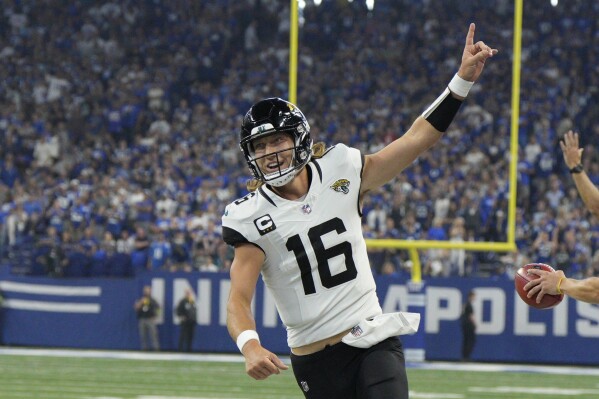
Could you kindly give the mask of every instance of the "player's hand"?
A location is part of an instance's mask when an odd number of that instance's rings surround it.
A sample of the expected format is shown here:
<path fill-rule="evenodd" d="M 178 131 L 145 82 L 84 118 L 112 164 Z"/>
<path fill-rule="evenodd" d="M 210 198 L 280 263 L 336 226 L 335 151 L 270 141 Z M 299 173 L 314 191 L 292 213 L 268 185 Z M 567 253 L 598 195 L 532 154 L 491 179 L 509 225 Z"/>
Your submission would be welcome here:
<path fill-rule="evenodd" d="M 536 295 L 536 302 L 540 303 L 545 294 L 558 295 L 557 285 L 561 277 L 565 277 L 564 273 L 560 270 L 553 272 L 531 268 L 527 270 L 529 274 L 535 274 L 539 276 L 539 278 L 530 281 L 524 286 L 524 290 L 528 291 L 527 297 L 530 298 Z"/>
<path fill-rule="evenodd" d="M 280 370 L 287 370 L 288 366 L 283 363 L 276 355 L 262 347 L 259 342 L 255 340 L 251 340 L 244 346 L 243 351 L 246 362 L 246 373 L 251 377 L 257 380 L 263 380 L 274 374 L 280 374 Z"/>
<path fill-rule="evenodd" d="M 571 130 L 564 135 L 563 140 L 564 141 L 560 140 L 560 146 L 563 152 L 564 160 L 566 164 L 570 169 L 576 166 L 581 163 L 583 149 L 579 147 L 579 135 Z"/>
<path fill-rule="evenodd" d="M 493 49 L 485 44 L 483 41 L 474 42 L 475 23 L 470 23 L 469 30 L 466 38 L 466 42 L 463 53 L 461 64 L 458 72 L 458 76 L 465 80 L 472 82 L 476 81 L 481 74 L 487 59 L 498 53 L 498 49 Z"/>

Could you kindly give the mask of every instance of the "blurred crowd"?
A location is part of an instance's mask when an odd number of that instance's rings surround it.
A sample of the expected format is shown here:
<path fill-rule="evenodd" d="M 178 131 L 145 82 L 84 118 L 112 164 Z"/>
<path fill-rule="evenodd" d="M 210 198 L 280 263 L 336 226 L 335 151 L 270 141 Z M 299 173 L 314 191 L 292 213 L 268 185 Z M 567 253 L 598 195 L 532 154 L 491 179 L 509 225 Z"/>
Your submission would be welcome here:
<path fill-rule="evenodd" d="M 274 0 L 72 1 L 16 1 L 5 1 L 0 28 L 0 259 L 17 273 L 58 276 L 130 276 L 145 270 L 227 271 L 233 253 L 221 240 L 220 218 L 226 204 L 245 194 L 249 172 L 238 148 L 238 129 L 245 111 L 259 98 L 288 95 L 289 3 Z M 477 22 L 477 37 L 501 51 L 502 60 L 490 64 L 441 142 L 396 179 L 368 197 L 364 205 L 364 224 L 368 238 L 384 238 L 506 242 L 507 234 L 512 68 L 513 14 L 512 1 L 443 1 L 377 0 L 372 11 L 360 1 L 324 0 L 319 7 L 308 1 L 301 13 L 298 104 L 310 121 L 314 139 L 332 145 L 340 141 L 370 154 L 404 133 L 457 71 L 469 21 Z M 521 77 L 516 232 L 517 252 L 507 253 L 436 250 L 420 251 L 424 276 L 473 275 L 506 278 L 517 267 L 531 261 L 548 263 L 574 277 L 599 275 L 599 221 L 586 211 L 562 160 L 558 136 L 571 128 L 581 133 L 584 167 L 595 184 L 599 184 L 599 126 L 591 109 L 599 100 L 599 39 L 599 2 L 575 0 L 553 7 L 525 2 Z M 370 250 L 374 273 L 410 276 L 411 260 L 402 250 Z"/>

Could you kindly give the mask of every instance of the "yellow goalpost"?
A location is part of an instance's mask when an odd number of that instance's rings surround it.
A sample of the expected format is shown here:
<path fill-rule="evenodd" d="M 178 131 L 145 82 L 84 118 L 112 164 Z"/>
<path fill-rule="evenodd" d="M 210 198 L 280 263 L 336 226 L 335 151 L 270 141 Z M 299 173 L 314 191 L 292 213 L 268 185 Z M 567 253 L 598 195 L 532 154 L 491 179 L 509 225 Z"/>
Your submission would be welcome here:
<path fill-rule="evenodd" d="M 459 242 L 428 240 L 373 239 L 366 239 L 368 248 L 387 248 L 408 250 L 413 265 L 412 270 L 412 282 L 419 284 L 422 280 L 421 267 L 418 250 L 427 249 L 461 249 L 471 251 L 483 251 L 508 252 L 516 250 L 515 238 L 516 222 L 516 201 L 518 150 L 519 115 L 520 93 L 521 49 L 522 16 L 523 0 L 514 0 L 514 26 L 512 76 L 510 140 L 509 191 L 507 230 L 507 242 L 475 242 L 471 241 Z M 289 100 L 295 104 L 297 94 L 298 30 L 299 13 L 298 6 L 298 0 L 291 0 L 290 13 L 290 19 L 289 92 Z"/>

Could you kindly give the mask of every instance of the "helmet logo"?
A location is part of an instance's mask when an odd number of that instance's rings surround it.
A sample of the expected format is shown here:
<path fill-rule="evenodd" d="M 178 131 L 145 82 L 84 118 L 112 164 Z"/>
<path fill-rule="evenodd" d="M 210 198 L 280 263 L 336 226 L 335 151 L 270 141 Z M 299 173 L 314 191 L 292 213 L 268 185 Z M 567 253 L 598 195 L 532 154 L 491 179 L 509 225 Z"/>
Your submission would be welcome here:
<path fill-rule="evenodd" d="M 261 134 L 268 131 L 273 130 L 274 130 L 274 126 L 270 123 L 266 123 L 261 125 L 260 125 L 253 128 L 251 131 L 250 135 Z"/>
<path fill-rule="evenodd" d="M 349 193 L 349 189 L 350 181 L 346 179 L 340 179 L 333 183 L 330 187 L 330 188 L 337 192 L 342 192 L 343 194 L 347 194 Z"/>

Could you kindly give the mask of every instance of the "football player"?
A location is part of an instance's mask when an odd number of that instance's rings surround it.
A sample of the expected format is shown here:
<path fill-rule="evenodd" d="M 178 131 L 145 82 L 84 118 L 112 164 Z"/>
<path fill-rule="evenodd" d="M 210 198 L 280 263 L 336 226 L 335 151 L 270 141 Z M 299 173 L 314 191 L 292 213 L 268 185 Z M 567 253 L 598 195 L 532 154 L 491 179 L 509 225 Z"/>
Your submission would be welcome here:
<path fill-rule="evenodd" d="M 279 98 L 269 98 L 256 102 L 246 114 L 242 123 L 240 147 L 255 180 L 248 185 L 250 193 L 228 205 L 222 220 L 224 240 L 234 248 L 227 322 L 228 330 L 246 359 L 246 371 L 253 378 L 261 380 L 288 368 L 280 359 L 261 344 L 251 309 L 256 284 L 260 273 L 267 288 L 273 296 L 280 316 L 287 329 L 287 339 L 295 377 L 306 398 L 330 399 L 339 398 L 408 398 L 408 388 L 402 344 L 397 336 L 414 324 L 402 313 L 382 315 L 361 229 L 361 202 L 365 194 L 388 182 L 438 141 L 453 119 L 471 87 L 480 75 L 487 60 L 498 52 L 481 41 L 474 42 L 475 25 L 471 23 L 467 36 L 460 67 L 446 89 L 414 123 L 404 135 L 376 153 L 367 156 L 341 143 L 327 149 L 321 142 L 313 146 L 307 119 L 295 105 Z"/>
<path fill-rule="evenodd" d="M 577 300 L 595 304 L 599 303 L 599 277 L 590 277 L 580 280 L 566 277 L 563 271 L 559 270 L 552 272 L 531 269 L 528 273 L 537 274 L 539 278 L 534 279 L 525 285 L 524 289 L 528 291 L 528 298 L 535 296 L 538 304 L 542 298 L 545 294 L 555 295 L 563 293 Z M 593 183 L 583 168 L 582 161 L 583 148 L 579 146 L 579 134 L 569 130 L 560 141 L 560 146 L 563 152 L 564 161 L 570 172 L 581 197 L 586 206 L 593 215 L 599 218 L 599 190 Z"/>

